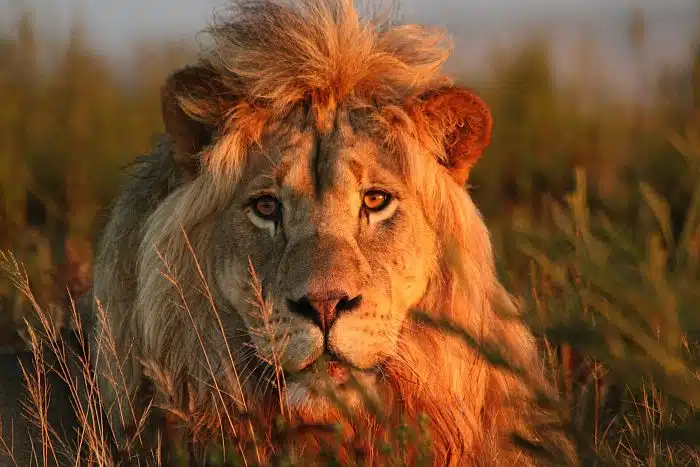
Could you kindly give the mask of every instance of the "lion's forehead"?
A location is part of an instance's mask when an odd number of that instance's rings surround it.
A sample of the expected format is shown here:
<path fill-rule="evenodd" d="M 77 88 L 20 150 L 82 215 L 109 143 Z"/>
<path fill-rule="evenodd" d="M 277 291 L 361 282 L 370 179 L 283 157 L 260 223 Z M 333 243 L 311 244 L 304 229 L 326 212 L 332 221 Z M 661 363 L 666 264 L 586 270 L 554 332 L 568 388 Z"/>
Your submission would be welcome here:
<path fill-rule="evenodd" d="M 316 129 L 297 124 L 284 128 L 274 128 L 265 139 L 262 146 L 251 153 L 240 180 L 240 196 L 266 188 L 274 188 L 287 191 L 294 195 L 309 198 L 320 198 L 326 193 L 339 194 L 344 191 L 355 190 L 363 183 L 376 183 L 403 191 L 405 183 L 402 174 L 402 166 L 396 153 L 385 148 L 377 138 L 351 126 L 348 120 L 339 122 L 335 129 L 325 134 L 319 133 Z"/>

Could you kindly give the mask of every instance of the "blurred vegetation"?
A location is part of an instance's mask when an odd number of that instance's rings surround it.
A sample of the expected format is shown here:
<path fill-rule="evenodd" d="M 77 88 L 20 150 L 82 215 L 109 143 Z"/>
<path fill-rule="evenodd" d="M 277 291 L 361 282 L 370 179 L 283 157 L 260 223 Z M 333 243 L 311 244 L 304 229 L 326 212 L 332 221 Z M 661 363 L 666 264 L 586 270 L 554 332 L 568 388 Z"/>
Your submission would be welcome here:
<path fill-rule="evenodd" d="M 53 44 L 40 41 L 31 15 L 27 13 L 18 20 L 13 31 L 3 31 L 0 35 L 0 211 L 0 249 L 14 251 L 25 264 L 33 281 L 33 289 L 44 303 L 58 303 L 65 294 L 66 285 L 78 293 L 84 291 L 88 284 L 93 239 L 99 223 L 101 210 L 116 193 L 124 167 L 138 155 L 148 152 L 155 134 L 161 130 L 159 99 L 159 88 L 166 75 L 192 58 L 194 52 L 168 43 L 143 44 L 135 53 L 130 67 L 135 71 L 132 78 L 121 76 L 109 59 L 92 51 L 81 26 L 74 27 L 66 44 Z M 0 281 L 0 328 L 7 329 L 7 324 L 24 316 L 22 303 L 7 281 Z"/>
<path fill-rule="evenodd" d="M 492 145 L 470 179 L 472 193 L 492 229 L 500 271 L 510 290 L 520 297 L 569 404 L 569 421 L 586 465 L 700 465 L 700 420 L 695 410 L 700 402 L 697 341 L 700 336 L 700 180 L 700 36 L 686 67 L 665 70 L 642 103 L 625 100 L 599 87 L 595 67 L 582 67 L 575 81 L 555 82 L 548 41 L 534 39 L 512 55 L 494 55 L 492 72 L 481 80 L 481 93 L 492 108 L 496 124 Z M 153 137 L 161 130 L 158 89 L 166 74 L 193 58 L 193 51 L 174 44 L 144 44 L 134 55 L 131 78 L 119 73 L 109 59 L 93 52 L 80 26 L 74 28 L 66 45 L 40 42 L 30 14 L 17 20 L 12 31 L 0 31 L 0 250 L 11 250 L 26 266 L 38 301 L 59 308 L 67 286 L 78 294 L 88 288 L 92 240 L 100 225 L 100 211 L 116 193 L 123 168 L 137 155 L 149 152 Z M 16 343 L 15 326 L 26 315 L 24 302 L 9 282 L 0 278 L 0 346 Z M 631 17 L 630 44 L 644 42 L 644 17 Z"/>

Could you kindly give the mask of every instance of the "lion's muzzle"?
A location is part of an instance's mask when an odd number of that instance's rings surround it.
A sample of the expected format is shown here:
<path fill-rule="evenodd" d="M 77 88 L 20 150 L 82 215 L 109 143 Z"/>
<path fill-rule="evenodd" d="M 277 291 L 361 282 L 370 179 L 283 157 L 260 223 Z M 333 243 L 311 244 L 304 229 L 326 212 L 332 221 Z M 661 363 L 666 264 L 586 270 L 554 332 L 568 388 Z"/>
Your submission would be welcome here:
<path fill-rule="evenodd" d="M 329 294 L 306 296 L 298 300 L 289 300 L 288 305 L 291 312 L 311 320 L 314 323 L 319 326 L 326 336 L 339 315 L 343 313 L 349 313 L 359 308 L 362 299 L 361 294 L 351 298 L 348 294 L 343 291 L 331 291 Z"/>

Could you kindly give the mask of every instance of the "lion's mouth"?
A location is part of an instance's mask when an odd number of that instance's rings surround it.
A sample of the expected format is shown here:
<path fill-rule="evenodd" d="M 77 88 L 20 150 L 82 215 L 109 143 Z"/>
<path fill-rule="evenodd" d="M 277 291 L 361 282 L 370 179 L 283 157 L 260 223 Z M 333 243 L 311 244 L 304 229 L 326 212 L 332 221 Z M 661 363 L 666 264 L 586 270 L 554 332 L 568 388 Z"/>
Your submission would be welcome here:
<path fill-rule="evenodd" d="M 327 371 L 328 375 L 333 382 L 337 385 L 343 385 L 347 383 L 350 377 L 350 370 L 339 361 L 330 361 L 327 365 Z"/>
<path fill-rule="evenodd" d="M 337 409 L 346 409 L 354 412 L 369 403 L 371 407 L 377 407 L 382 393 L 382 371 L 377 367 L 366 369 L 357 368 L 341 360 L 330 356 L 325 353 L 315 361 L 300 371 L 292 373 L 285 377 L 287 398 L 290 406 L 316 421 L 323 420 L 330 414 L 334 417 Z M 315 408 L 308 413 L 310 407 Z"/>
<path fill-rule="evenodd" d="M 287 378 L 294 380 L 303 380 L 307 381 L 312 380 L 325 382 L 333 387 L 337 389 L 344 389 L 353 382 L 359 379 L 365 380 L 369 377 L 376 377 L 379 368 L 375 367 L 367 369 L 362 369 L 355 366 L 348 362 L 331 355 L 324 353 L 320 357 L 297 372 L 286 374 Z"/>

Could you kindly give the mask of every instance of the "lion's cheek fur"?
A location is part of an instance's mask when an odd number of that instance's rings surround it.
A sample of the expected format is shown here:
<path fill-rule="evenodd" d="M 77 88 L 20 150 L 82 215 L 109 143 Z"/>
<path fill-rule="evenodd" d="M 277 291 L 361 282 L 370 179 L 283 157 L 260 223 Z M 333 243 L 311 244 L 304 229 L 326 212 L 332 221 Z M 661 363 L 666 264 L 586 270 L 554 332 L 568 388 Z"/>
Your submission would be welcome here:
<path fill-rule="evenodd" d="M 324 347 L 324 336 L 320 329 L 310 324 L 306 324 L 287 336 L 283 335 L 277 344 L 281 347 L 277 352 L 279 360 L 278 364 L 286 371 L 291 372 L 296 372 L 302 370 L 319 358 L 323 351 Z M 274 345 L 275 343 L 267 343 Z"/>
<path fill-rule="evenodd" d="M 373 314 L 372 318 L 352 315 L 348 315 L 340 318 L 331 329 L 328 338 L 329 349 L 337 355 L 357 367 L 363 369 L 371 368 L 389 355 L 394 353 L 398 334 L 397 325 L 388 314 L 380 315 Z"/>

